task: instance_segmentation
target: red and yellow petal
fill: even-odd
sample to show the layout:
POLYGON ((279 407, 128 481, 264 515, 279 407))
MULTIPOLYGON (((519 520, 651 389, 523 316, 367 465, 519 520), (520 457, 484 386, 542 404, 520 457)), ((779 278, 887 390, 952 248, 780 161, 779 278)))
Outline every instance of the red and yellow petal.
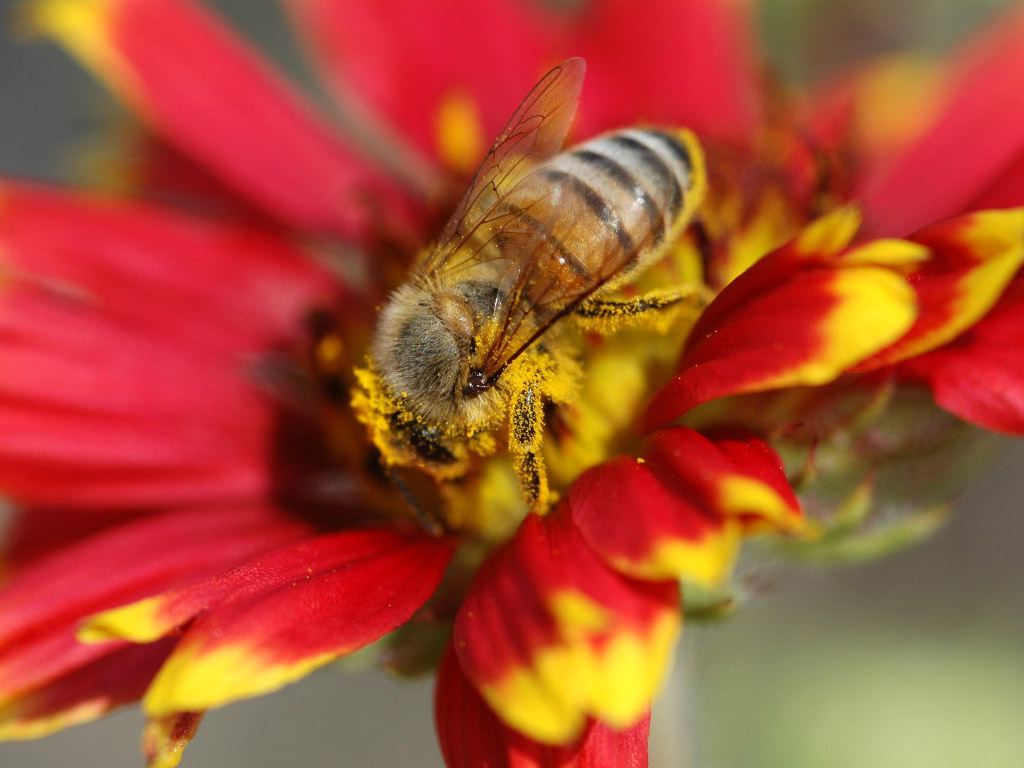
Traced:
POLYGON ((665 483, 686 494, 710 514, 726 517, 738 517, 748 524, 755 521, 762 527, 790 533, 808 533, 807 526, 798 501, 789 483, 780 457, 766 442, 755 436, 739 432, 723 432, 710 438, 691 429, 681 427, 658 431, 648 439, 644 454, 647 462, 665 483))
POLYGON ((859 364, 855 370, 868 370, 916 356, 949 342, 977 321, 991 309, 1024 262, 1024 207, 1005 211, 984 211, 953 218, 928 227, 914 234, 910 239, 927 247, 931 257, 908 276, 918 296, 920 314, 911 329, 898 341, 859 364))
POLYGON ((1019 86, 1019 74, 1024 68, 1024 11, 1012 7, 991 29, 971 41, 954 66, 954 75, 941 108, 936 112, 931 127, 879 171, 862 179, 858 197, 864 201, 868 230, 873 234, 904 235, 932 222, 980 208, 1024 205, 1024 93, 1019 86))
POLYGON ((399 199, 395 187, 340 141, 255 54, 212 15, 189 0, 34 0, 26 9, 26 22, 60 41, 132 106, 154 131, 266 213, 296 228, 357 237, 365 232, 369 216, 366 199, 399 199))
POLYGON ((683 578, 708 587, 720 586, 731 575, 743 533, 749 530, 773 530, 806 535, 813 532, 803 517, 798 501, 788 483, 779 457, 763 440, 740 434, 718 436, 714 441, 688 428, 662 429, 648 440, 643 459, 620 457, 592 469, 578 479, 569 493, 573 520, 590 546, 616 570, 639 579, 683 578))
POLYGON ((935 351, 904 362, 899 368, 906 376, 929 383, 937 404, 968 422, 1002 433, 1019 436, 1024 435, 1024 280, 1018 278, 1011 285, 994 309, 955 341, 935 351))
POLYGON ((77 625, 87 615, 229 569, 255 556, 308 535, 309 529, 273 508, 228 506, 183 510, 148 516, 96 534, 17 569, 0 591, 0 681, 0 701, 46 689, 52 682, 86 667, 120 648, 82 645, 74 638, 77 625))
POLYGON ((545 745, 532 740, 503 724, 483 700, 463 673, 453 649, 450 645, 442 660, 438 673, 435 697, 435 717, 440 746, 448 768, 574 768, 647 768, 649 716, 642 717, 637 723, 623 730, 617 730, 598 722, 589 722, 582 736, 574 743, 562 746, 545 745))
MULTIPOLYGON (((275 690, 346 654, 376 640, 406 622, 436 590, 452 552, 448 541, 418 536, 409 538, 383 529, 339 533, 319 540, 320 556, 307 562, 303 544, 274 556, 262 567, 244 568, 207 583, 205 599, 191 591, 184 600, 203 613, 191 623, 144 697, 147 713, 158 717, 182 711, 202 710, 275 690), (226 594, 232 582, 240 588, 238 594, 226 594)), ((130 609, 103 624, 108 633, 123 628, 126 635, 147 639, 154 632, 153 624, 163 621, 164 602, 134 612, 130 609)), ((170 612, 180 608, 172 596, 166 606, 170 612)))
POLYGON ((859 219, 848 209, 842 209, 817 221, 793 241, 765 257, 725 287, 704 312, 691 333, 677 376, 654 396, 644 417, 645 428, 652 429, 671 421, 697 405, 722 396, 802 385, 820 385, 833 380, 848 368, 901 337, 912 326, 917 314, 915 294, 899 269, 922 258, 923 246, 896 240, 882 240, 843 253, 856 230, 859 219))
POLYGON ((659 579, 682 578, 711 587, 721 585, 729 576, 739 550, 741 526, 738 520, 708 514, 697 507, 688 497, 663 483, 644 461, 623 456, 587 471, 571 486, 570 499, 573 521, 592 549, 619 572, 640 579, 659 579))
POLYGON ((572 522, 566 507, 546 517, 528 516, 513 540, 494 554, 479 573, 456 619, 454 640, 461 667, 483 697, 504 722, 534 740, 549 744, 566 744, 578 738, 591 717, 619 729, 632 726, 645 716, 653 694, 661 684, 680 623, 677 583, 633 581, 610 569, 589 547, 572 522))
POLYGON ((858 159, 857 172, 864 176, 874 175, 932 126, 938 112, 942 108, 950 73, 935 58, 919 54, 898 53, 873 59, 829 85, 813 99, 808 119, 818 143, 835 153, 852 152, 858 159))
POLYGON ((205 712, 179 712, 162 717, 148 719, 142 735, 142 748, 146 761, 147 768, 174 768, 180 763, 185 748, 195 735, 205 712))
POLYGON ((147 646, 129 646, 111 651, 89 663, 71 670, 46 684, 10 697, 0 696, 0 740, 28 739, 41 737, 71 726, 91 721, 122 705, 138 700, 171 650, 173 640, 147 646))

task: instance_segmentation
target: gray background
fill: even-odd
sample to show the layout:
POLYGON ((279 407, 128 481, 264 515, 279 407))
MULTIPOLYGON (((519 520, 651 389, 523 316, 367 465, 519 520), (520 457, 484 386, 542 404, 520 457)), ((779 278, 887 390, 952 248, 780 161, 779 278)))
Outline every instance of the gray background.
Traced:
MULTIPOLYGON (((651 744, 659 765, 761 768, 963 768, 1020 768, 1024 763, 1024 514, 1024 448, 1011 445, 962 503, 949 528, 918 549, 869 566, 840 570, 805 570, 780 576, 775 591, 720 625, 688 627, 675 675, 663 698, 651 744)), ((374 672, 349 673, 331 667, 277 694, 210 713, 184 762, 192 768, 248 766, 439 766, 430 717, 430 682, 397 682, 374 672)), ((849 0, 775 0, 768 2, 764 20, 780 70, 808 80, 830 73, 866 54, 910 44, 941 51, 1005 2, 969 0, 849 0)), ((100 129, 110 110, 105 93, 59 51, 48 44, 23 45, 0 39, 0 174, 36 178, 65 179, 75 143, 100 129)), ((139 713, 133 709, 41 741, 0 745, 2 768, 125 768, 138 766, 139 713)), ((272 6, 262 0, 223 0, 217 3, 263 47, 274 51, 287 70, 307 82, 272 6)))

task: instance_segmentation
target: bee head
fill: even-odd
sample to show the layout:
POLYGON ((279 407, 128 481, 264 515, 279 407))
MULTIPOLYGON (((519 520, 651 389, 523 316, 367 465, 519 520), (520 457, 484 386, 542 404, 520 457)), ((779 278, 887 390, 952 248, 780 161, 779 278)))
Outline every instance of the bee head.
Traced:
POLYGON ((385 383, 394 395, 405 398, 419 414, 435 422, 442 422, 454 417, 469 375, 469 360, 475 345, 476 322, 473 310, 463 296, 455 292, 431 290, 427 287, 407 284, 395 292, 382 312, 372 348, 374 362, 385 383))

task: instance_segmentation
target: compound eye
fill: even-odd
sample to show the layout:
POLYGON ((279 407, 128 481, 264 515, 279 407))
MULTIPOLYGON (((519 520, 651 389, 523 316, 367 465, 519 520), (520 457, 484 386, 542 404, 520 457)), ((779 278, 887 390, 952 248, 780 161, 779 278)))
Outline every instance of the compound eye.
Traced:
POLYGON ((464 394, 469 397, 474 397, 479 395, 486 391, 490 388, 491 383, 482 369, 472 369, 470 373, 464 389, 464 394))

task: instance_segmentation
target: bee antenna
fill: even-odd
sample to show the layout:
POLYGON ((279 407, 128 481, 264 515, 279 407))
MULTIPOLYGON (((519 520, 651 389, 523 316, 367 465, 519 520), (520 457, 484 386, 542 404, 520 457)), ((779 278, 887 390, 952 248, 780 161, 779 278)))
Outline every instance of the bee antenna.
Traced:
POLYGON ((445 533, 444 528, 437 519, 427 513, 419 503, 408 486, 394 470, 382 460, 381 465, 384 473, 388 479, 399 492, 410 508, 422 528, 435 537, 440 537, 445 533))

